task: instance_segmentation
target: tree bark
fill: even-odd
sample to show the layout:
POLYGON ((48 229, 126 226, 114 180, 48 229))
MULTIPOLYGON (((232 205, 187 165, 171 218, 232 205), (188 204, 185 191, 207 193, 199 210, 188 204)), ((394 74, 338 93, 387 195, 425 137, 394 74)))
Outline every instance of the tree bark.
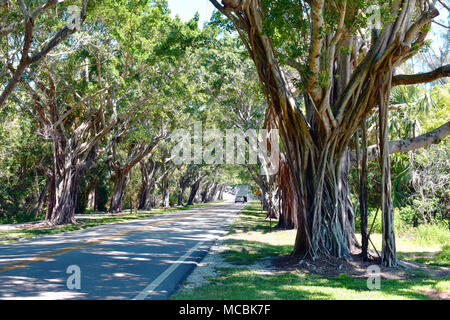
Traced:
POLYGON ((368 260, 368 232, 367 228, 368 224, 368 210, 367 206, 368 196, 368 182, 367 178, 368 170, 367 145, 367 136, 366 121, 364 120, 361 126, 361 144, 362 154, 360 175, 359 188, 360 186, 359 195, 359 199, 361 220, 360 224, 362 243, 361 242, 362 250, 361 254, 363 262, 368 260))
POLYGON ((184 193, 186 188, 183 186, 179 186, 178 195, 177 206, 183 206, 184 202, 184 193))
POLYGON ((52 138, 53 146, 53 164, 52 179, 50 183, 50 192, 48 202, 48 210, 46 220, 52 225, 59 225, 63 224, 76 223, 74 216, 76 207, 78 192, 78 188, 81 177, 87 172, 92 165, 96 157, 96 152, 92 150, 87 158, 84 158, 76 152, 78 145, 75 139, 67 140, 63 133, 59 132, 53 132, 57 135, 52 138))
POLYGON ((283 154, 280 160, 280 166, 278 174, 278 187, 280 190, 280 195, 281 197, 280 202, 278 218, 279 220, 276 229, 281 229, 285 230, 296 229, 298 228, 298 224, 297 220, 298 212, 297 198, 293 192, 295 185, 292 179, 293 177, 286 162, 284 154, 283 154))
MULTIPOLYGON (((156 136, 149 144, 140 143, 134 146, 132 150, 130 151, 127 159, 122 164, 115 150, 116 146, 113 144, 113 153, 116 158, 112 163, 114 170, 114 185, 112 197, 110 203, 110 212, 122 212, 122 200, 125 189, 126 177, 135 166, 146 156, 154 149, 159 142, 165 135, 165 133, 156 136)), ((147 182, 151 184, 151 181, 147 182)))
POLYGON ((152 209, 152 199, 156 184, 156 174, 160 168, 160 162, 153 161, 151 158, 146 161, 141 161, 141 174, 142 182, 139 199, 139 209, 148 211, 152 209))
POLYGON ((122 212, 122 203, 127 181, 128 173, 123 170, 115 170, 114 176, 113 189, 110 202, 109 212, 114 213, 122 212))
POLYGON ((170 201, 169 203, 170 197, 170 181, 168 173, 165 173, 162 180, 162 207, 165 208, 169 208, 170 206, 170 201))
POLYGON ((391 74, 387 74, 380 84, 378 84, 380 90, 379 113, 379 135, 380 157, 380 165, 382 173, 381 207, 382 209, 382 263, 384 266, 391 267, 396 266, 397 262, 394 226, 394 211, 392 199, 391 172, 389 146, 389 131, 388 104, 391 81, 391 74))
POLYGON ((195 198, 200 187, 201 181, 203 180, 199 179, 192 184, 190 188, 190 192, 188 200, 187 205, 193 205, 194 203, 195 198))

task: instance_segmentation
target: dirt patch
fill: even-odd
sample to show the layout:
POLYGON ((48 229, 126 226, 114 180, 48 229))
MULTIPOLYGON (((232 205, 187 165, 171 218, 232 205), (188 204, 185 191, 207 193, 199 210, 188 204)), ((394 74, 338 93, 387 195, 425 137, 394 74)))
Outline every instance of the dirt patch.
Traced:
MULTIPOLYGON (((16 230, 40 230, 51 229, 57 227, 58 227, 58 225, 53 225, 47 221, 43 221, 41 222, 26 224, 24 224, 17 227, 16 230)), ((60 226, 68 226, 73 225, 80 226, 86 224, 85 222, 77 220, 74 219, 71 224, 61 225, 60 226)))
POLYGON ((434 300, 450 300, 450 292, 446 291, 441 291, 434 289, 431 289, 421 292, 425 295, 434 300))
POLYGON ((374 264, 380 268, 379 274, 382 279, 407 280, 420 277, 439 278, 450 276, 450 268, 443 266, 435 266, 431 267, 427 265, 416 262, 406 261, 400 261, 400 266, 392 268, 386 267, 380 265, 380 259, 372 257, 367 261, 362 261, 360 252, 356 251, 347 259, 333 257, 316 259, 287 256, 283 256, 272 259, 272 263, 277 269, 286 270, 297 270, 301 272, 322 275, 328 277, 335 277, 341 274, 346 274, 352 277, 365 278, 374 274, 369 274, 368 268, 374 264))
POLYGON ((53 227, 47 222, 44 221, 42 222, 30 224, 25 224, 17 227, 16 229, 19 230, 36 230, 47 229, 53 227))

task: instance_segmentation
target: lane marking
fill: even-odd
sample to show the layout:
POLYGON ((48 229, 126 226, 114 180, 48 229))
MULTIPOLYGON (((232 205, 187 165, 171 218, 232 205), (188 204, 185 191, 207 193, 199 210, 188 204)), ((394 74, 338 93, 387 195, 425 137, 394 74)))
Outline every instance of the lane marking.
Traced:
POLYGON ((183 215, 183 216, 167 220, 160 221, 150 225, 141 227, 131 230, 115 234, 102 238, 82 243, 77 245, 71 246, 42 254, 32 257, 16 262, 0 266, 0 274, 17 268, 22 268, 28 265, 54 257, 70 252, 83 248, 128 235, 134 233, 147 230, 151 228, 169 223, 174 222, 187 218, 198 215, 209 209, 208 207, 200 208, 200 212, 183 215))
POLYGON ((189 250, 181 257, 174 263, 162 273, 152 282, 137 295, 132 300, 145 300, 146 297, 154 292, 155 289, 168 277, 176 270, 179 265, 183 262, 195 251, 202 245, 204 244, 204 241, 200 241, 202 242, 197 243, 194 247, 189 250))

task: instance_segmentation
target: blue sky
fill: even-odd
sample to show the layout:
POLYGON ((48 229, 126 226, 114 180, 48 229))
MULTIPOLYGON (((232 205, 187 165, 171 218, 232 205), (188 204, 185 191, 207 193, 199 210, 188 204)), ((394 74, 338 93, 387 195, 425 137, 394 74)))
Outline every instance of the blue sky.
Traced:
POLYGON ((209 20, 214 9, 214 7, 209 0, 168 0, 169 7, 174 18, 177 13, 182 21, 187 21, 192 18, 193 18, 195 13, 198 12, 200 16, 200 26, 202 26, 205 21, 209 20))

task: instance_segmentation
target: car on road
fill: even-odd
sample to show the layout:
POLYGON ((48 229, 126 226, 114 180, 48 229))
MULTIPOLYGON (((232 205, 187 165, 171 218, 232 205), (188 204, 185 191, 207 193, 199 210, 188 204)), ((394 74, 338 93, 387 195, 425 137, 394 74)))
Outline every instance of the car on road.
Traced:
POLYGON ((235 203, 240 202, 247 202, 248 192, 248 186, 246 185, 238 185, 237 187, 236 185, 235 202, 235 203))

